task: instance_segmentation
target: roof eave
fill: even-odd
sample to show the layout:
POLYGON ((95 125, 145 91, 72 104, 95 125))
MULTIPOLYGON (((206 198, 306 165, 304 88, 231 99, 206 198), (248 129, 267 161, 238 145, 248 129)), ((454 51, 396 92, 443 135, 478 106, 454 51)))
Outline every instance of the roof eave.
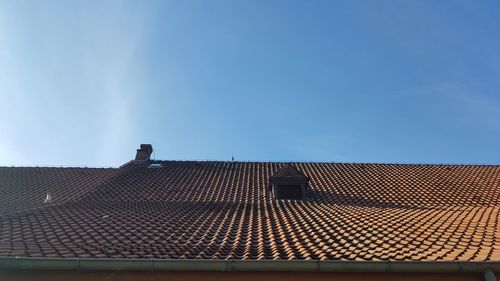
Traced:
POLYGON ((476 273, 489 271, 500 272, 500 261, 484 261, 480 262, 460 261, 334 261, 304 260, 225 260, 165 259, 127 259, 105 258, 45 258, 23 257, 0 257, 0 269, 35 270, 74 270, 91 271, 98 270, 113 271, 117 270, 124 271, 203 271, 230 272, 274 271, 297 272, 395 272, 402 273, 406 272, 439 273, 476 273))

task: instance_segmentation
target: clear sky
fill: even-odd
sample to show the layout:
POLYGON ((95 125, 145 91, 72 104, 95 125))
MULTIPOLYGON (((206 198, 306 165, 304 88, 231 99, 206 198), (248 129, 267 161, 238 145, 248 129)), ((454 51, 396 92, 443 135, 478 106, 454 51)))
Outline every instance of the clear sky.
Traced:
POLYGON ((197 159, 230 160, 233 153, 236 160, 429 163, 479 163, 500 164, 500 2, 495 0, 473 1, 468 0, 358 1, 227 0, 129 1, 0 1, 0 165, 34 166, 39 165, 117 166, 133 158, 140 143, 153 143, 156 159, 197 159))

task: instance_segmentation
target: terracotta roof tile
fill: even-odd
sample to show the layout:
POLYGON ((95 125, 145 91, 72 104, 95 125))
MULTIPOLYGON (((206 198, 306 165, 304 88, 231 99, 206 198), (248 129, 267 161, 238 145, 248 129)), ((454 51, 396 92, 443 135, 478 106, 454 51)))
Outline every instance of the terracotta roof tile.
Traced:
POLYGON ((55 203, 62 203, 76 198, 95 188, 117 173, 119 169, 103 168, 56 168, 34 167, 0 167, 0 214, 42 207, 46 196, 47 192, 51 193, 55 203))
POLYGON ((0 168, 0 230, 0 256, 131 258, 228 259, 432 260, 456 260, 473 261, 500 260, 500 166, 399 165, 385 164, 290 163, 310 179, 306 201, 274 200, 270 195, 269 178, 288 163, 163 161, 162 168, 147 169, 149 161, 142 165, 128 165, 119 169, 57 168, 0 168), (55 204, 43 204, 44 195, 50 188, 55 204))

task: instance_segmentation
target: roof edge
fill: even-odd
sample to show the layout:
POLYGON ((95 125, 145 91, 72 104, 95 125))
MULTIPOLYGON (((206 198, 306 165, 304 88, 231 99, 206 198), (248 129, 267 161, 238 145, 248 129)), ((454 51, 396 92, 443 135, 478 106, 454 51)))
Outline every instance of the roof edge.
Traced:
POLYGON ((24 257, 0 257, 0 269, 23 270, 66 270, 89 271, 149 271, 153 272, 162 271, 202 271, 225 272, 279 271, 292 272, 372 272, 423 273, 477 273, 489 271, 500 272, 500 261, 471 262, 467 261, 351 261, 295 260, 225 260, 165 259, 136 259, 94 258, 46 258, 24 257))
MULTIPOLYGON (((206 159, 173 159, 167 160, 155 159, 147 160, 152 163, 171 162, 179 162, 184 163, 188 162, 197 163, 208 163, 212 162, 223 163, 245 163, 249 164, 258 163, 289 164, 334 164, 357 165, 378 165, 401 166, 439 166, 462 167, 500 167, 500 163, 498 164, 474 162, 453 163, 427 162, 377 162, 337 161, 311 161, 289 160, 228 160, 206 159)), ((121 166, 135 161, 132 160, 121 166)))

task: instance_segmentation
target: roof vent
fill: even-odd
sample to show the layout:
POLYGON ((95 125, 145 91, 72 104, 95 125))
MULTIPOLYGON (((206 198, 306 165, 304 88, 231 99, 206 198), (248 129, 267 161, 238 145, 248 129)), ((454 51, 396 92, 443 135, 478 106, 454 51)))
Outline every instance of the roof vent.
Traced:
POLYGON ((161 168, 164 166, 160 163, 153 163, 149 165, 148 168, 161 168))
POLYGON ((146 161, 150 160, 151 155, 153 151, 153 148, 151 144, 141 144, 140 147, 140 149, 137 149, 135 160, 146 161))
POLYGON ((52 203, 52 197, 50 193, 48 191, 45 199, 44 202, 45 203, 52 203))
POLYGON ((310 179, 297 169, 290 165, 286 165, 279 170, 270 178, 270 182, 272 191, 272 195, 274 199, 281 199, 302 200, 306 200, 306 190, 310 179))

